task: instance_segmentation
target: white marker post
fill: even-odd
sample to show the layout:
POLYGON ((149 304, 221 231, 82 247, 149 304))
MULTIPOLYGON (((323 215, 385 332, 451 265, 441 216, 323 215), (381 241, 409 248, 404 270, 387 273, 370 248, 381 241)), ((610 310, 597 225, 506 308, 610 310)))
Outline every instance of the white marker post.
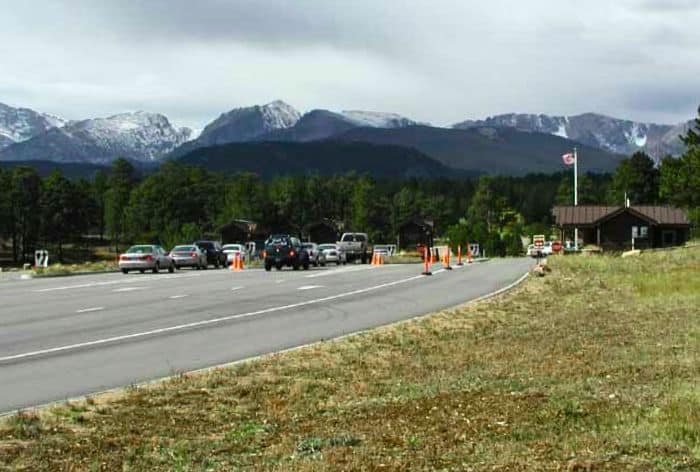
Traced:
MULTIPOLYGON (((578 204, 577 179, 577 168, 578 162, 577 149, 578 148, 574 147, 574 206, 576 207, 578 204)), ((578 250, 578 229, 579 228, 575 227, 574 232, 574 247, 577 252, 578 250)))

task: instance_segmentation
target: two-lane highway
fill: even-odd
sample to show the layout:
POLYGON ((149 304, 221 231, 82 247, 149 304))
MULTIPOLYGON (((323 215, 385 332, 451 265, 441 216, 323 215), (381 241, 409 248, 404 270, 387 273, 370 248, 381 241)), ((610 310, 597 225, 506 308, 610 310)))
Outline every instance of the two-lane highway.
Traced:
POLYGON ((28 407, 166 376, 179 372, 216 365, 322 340, 416 316, 458 304, 506 286, 526 273, 532 262, 527 259, 507 259, 469 265, 450 271, 437 270, 433 277, 423 277, 419 265, 388 265, 376 267, 357 265, 307 271, 181 271, 174 274, 110 274, 0 282, 0 412, 28 407))

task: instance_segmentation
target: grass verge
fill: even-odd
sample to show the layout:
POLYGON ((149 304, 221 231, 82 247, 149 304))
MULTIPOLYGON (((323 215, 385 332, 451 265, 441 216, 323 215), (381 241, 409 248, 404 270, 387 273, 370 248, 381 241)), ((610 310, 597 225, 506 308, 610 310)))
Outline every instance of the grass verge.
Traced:
POLYGON ((25 413, 5 420, 0 429, 0 469, 24 470, 434 470, 700 470, 700 248, 642 255, 638 258, 572 257, 550 259, 551 273, 542 278, 532 278, 506 295, 420 319, 198 375, 183 375, 154 386, 127 389, 122 394, 65 404, 37 414, 25 413))

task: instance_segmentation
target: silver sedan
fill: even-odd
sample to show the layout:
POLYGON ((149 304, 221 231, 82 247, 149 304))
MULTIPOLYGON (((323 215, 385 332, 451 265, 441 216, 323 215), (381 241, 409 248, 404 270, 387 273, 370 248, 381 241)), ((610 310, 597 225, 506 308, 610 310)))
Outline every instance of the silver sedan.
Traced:
POLYGON ((330 244, 322 244, 318 246, 318 249, 323 255, 325 263, 335 263, 336 265, 345 264, 347 263, 347 257, 345 252, 342 247, 336 244, 328 243, 330 244))
POLYGON ((162 269, 167 269, 170 273, 174 272, 175 268, 173 261, 160 245, 136 245, 131 247, 119 257, 119 268, 125 274, 133 270, 137 270, 142 273, 150 269, 153 273, 157 273, 162 269))
POLYGON ((207 268, 206 253, 197 246, 195 245, 180 245, 175 247, 171 250, 170 255, 176 268, 179 269, 183 267, 191 267, 198 270, 207 268))

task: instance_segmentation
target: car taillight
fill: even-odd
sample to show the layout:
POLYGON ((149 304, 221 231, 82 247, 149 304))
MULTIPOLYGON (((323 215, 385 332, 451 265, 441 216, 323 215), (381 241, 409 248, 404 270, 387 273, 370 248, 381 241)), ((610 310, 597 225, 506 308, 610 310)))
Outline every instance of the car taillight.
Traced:
POLYGON ((267 257, 267 251, 265 250, 262 251, 262 256, 263 258, 267 257))
POLYGON ((293 257, 295 255, 295 251, 293 250, 292 249, 289 253, 289 255, 293 257))
POLYGON ((120 255, 119 259, 122 260, 126 260, 129 258, 125 255, 123 254, 121 255, 120 255))
POLYGON ((190 256, 192 257, 196 257, 197 256, 196 252, 191 252, 190 256))
POLYGON ((146 256, 141 256, 140 259, 142 260, 151 261, 153 259, 151 255, 144 255, 146 256))

